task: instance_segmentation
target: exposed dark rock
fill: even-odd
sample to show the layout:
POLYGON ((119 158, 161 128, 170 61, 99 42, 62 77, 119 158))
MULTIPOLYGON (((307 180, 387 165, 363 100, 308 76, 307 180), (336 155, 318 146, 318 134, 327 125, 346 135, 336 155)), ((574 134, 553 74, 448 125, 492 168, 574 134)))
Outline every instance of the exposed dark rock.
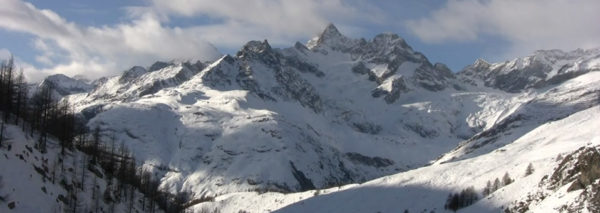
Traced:
POLYGON ((361 164, 378 168, 385 167, 395 164, 392 160, 384 158, 378 157, 370 157, 362 155, 358 153, 353 152, 345 153, 345 157, 349 159, 351 161, 355 163, 361 164))
POLYGON ((412 123, 410 124, 406 124, 405 127, 414 132, 420 135, 421 137, 426 138, 433 138, 438 136, 439 134, 437 131, 429 129, 417 123, 412 123))
POLYGON ((568 192, 585 188, 600 178, 600 154, 597 149, 588 147, 584 148, 582 147, 576 152, 566 156, 561 162, 550 178, 550 189, 556 189, 561 186, 572 182, 572 183, 567 190, 568 192))
POLYGON ((295 167, 294 163, 290 161, 291 162, 289 162, 292 169, 292 173, 295 179, 297 180, 300 187, 300 190, 304 191, 309 190, 315 189, 315 187, 311 180, 304 175, 304 173, 299 170, 295 167))
POLYGON ((282 68, 276 70, 276 79, 282 87, 283 91, 280 90, 275 92, 285 96, 287 93, 292 98, 299 101, 303 106, 308 107, 312 109, 316 112, 321 112, 322 106, 321 99, 312 85, 301 77, 299 74, 290 69, 282 68))
POLYGON ((194 75, 200 71, 197 67, 192 65, 188 63, 182 63, 179 71, 172 77, 152 82, 152 84, 147 84, 142 86, 141 90, 139 93, 139 97, 150 94, 154 94, 164 88, 170 87, 176 85, 178 85, 190 79, 194 75))
POLYGON ((148 72, 153 72, 167 67, 170 66, 175 65, 172 63, 157 61, 149 67, 148 72))
POLYGON ((135 66, 130 69, 124 72, 119 79, 119 83, 123 84, 126 83, 130 82, 148 72, 147 71, 145 68, 144 68, 140 66, 135 66))
POLYGON ((326 75, 315 66, 306 62, 302 61, 295 57, 285 57, 283 62, 283 66, 287 66, 296 68, 299 71, 305 73, 311 73, 318 77, 322 77, 326 75))
POLYGON ((356 122, 352 124, 355 130, 360 132, 374 135, 379 133, 382 129, 382 127, 378 125, 366 122, 358 123, 357 124, 356 122))
POLYGON ((103 110, 104 105, 92 105, 94 106, 90 106, 82 110, 81 109, 81 114, 82 114, 85 120, 89 120, 93 118, 103 110))
POLYGON ((360 75, 369 73, 370 70, 368 68, 367 69, 365 65, 362 61, 360 62, 353 67, 352 70, 355 73, 360 74, 362 74, 360 75))

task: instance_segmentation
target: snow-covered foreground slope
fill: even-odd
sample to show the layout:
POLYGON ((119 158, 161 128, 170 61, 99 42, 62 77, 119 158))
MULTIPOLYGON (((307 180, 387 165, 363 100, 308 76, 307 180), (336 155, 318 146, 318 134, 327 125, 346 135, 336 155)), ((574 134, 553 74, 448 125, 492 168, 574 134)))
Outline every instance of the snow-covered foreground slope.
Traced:
MULTIPOLYGON (((36 140, 39 136, 35 133, 32 137, 22 131, 20 126, 6 124, 4 132, 5 139, 0 147, 0 206, 0 212, 28 213, 35 212, 96 212, 127 212, 129 208, 129 203, 126 198, 115 200, 115 194, 107 189, 108 181, 106 177, 97 166, 85 166, 90 159, 83 152, 66 150, 65 156, 60 154, 61 150, 57 141, 50 139, 47 143, 47 153, 41 153, 35 148, 36 140), (70 194, 68 189, 74 189, 70 194), (97 175, 92 170, 96 171, 97 175)), ((138 203, 143 194, 136 191, 132 208, 135 212, 142 209, 138 203)), ((113 188, 117 182, 113 178, 113 188)), ((155 212, 161 212, 158 208, 155 212)))

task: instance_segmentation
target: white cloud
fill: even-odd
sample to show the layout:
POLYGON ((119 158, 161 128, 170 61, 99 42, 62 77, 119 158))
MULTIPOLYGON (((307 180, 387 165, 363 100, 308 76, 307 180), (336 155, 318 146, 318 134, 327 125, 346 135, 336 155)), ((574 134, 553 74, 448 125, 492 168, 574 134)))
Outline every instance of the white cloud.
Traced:
POLYGON ((195 29, 209 41, 219 46, 232 47, 238 47, 250 39, 263 39, 268 38, 272 44, 289 44, 297 40, 310 38, 320 32, 328 22, 333 22, 340 27, 347 30, 357 30, 351 26, 356 26, 360 23, 376 23, 384 20, 384 13, 378 8, 370 5, 368 1, 360 0, 273 0, 254 1, 240 0, 224 0, 220 1, 202 0, 173 0, 169 1, 153 0, 153 9, 164 17, 176 16, 185 17, 208 17, 216 23, 197 26, 195 29))
POLYGON ((92 78, 119 73, 122 70, 134 65, 145 65, 157 60, 183 59, 196 60, 212 60, 220 55, 216 49, 198 35, 194 29, 171 27, 164 26, 157 17, 149 13, 143 14, 128 22, 111 26, 93 27, 79 26, 66 20, 52 11, 40 9, 29 3, 18 0, 5 0, 0 10, 0 27, 8 30, 33 34, 37 37, 32 44, 41 54, 35 57, 38 62, 45 64, 49 68, 40 68, 30 67, 25 72, 34 79, 39 79, 46 75, 60 73, 71 75, 84 75, 92 78))
POLYGON ((592 48, 600 46, 600 29, 597 24, 600 19, 600 1, 594 0, 574 0, 570 1, 562 0, 449 0, 443 8, 433 11, 429 16, 420 19, 407 21, 406 26, 423 41, 433 43, 453 41, 472 41, 481 40, 487 37, 496 37, 509 42, 511 46, 507 48, 510 54, 525 54, 537 49, 545 49, 556 48, 568 50, 578 48, 592 48))
POLYGON ((269 39, 270 43, 277 45, 289 45, 298 40, 305 40, 317 34, 328 22, 334 22, 343 30, 355 32, 361 30, 358 24, 383 22, 384 13, 364 0, 265 0, 257 1, 235 0, 212 1, 206 0, 175 0, 167 1, 151 0, 147 6, 127 7, 124 22, 115 25, 95 27, 78 25, 49 10, 37 8, 30 3, 19 0, 4 0, 0 9, 0 27, 12 31, 29 33, 36 37, 31 44, 39 52, 34 58, 40 67, 28 66, 28 75, 38 79, 50 74, 61 73, 69 75, 83 75, 93 78, 114 74, 134 65, 147 65, 156 60, 187 59, 211 60, 220 54, 211 44, 230 49, 237 49, 249 40, 269 39), (206 22, 184 27, 170 27, 179 24, 170 22, 173 18, 208 20, 206 22))

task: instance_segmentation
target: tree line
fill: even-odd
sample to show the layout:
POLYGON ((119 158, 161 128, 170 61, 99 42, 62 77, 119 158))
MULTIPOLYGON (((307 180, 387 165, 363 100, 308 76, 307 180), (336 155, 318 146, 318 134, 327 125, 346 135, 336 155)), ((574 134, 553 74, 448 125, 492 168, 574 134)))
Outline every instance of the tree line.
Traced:
MULTIPOLYGON (((57 101, 53 96, 51 88, 45 84, 35 91, 30 91, 22 69, 17 72, 12 56, 11 58, 0 65, 0 111, 2 111, 2 119, 3 123, 12 123, 21 127, 24 132, 28 132, 30 137, 34 137, 34 132, 38 133, 36 148, 44 154, 47 150, 48 135, 52 135, 57 138, 61 147, 61 152, 63 155, 66 149, 71 149, 73 144, 73 139, 77 133, 76 128, 77 126, 74 112, 68 100, 57 101), (34 94, 29 95, 30 92, 34 94)), ((2 145, 2 140, 0 136, 0 145, 2 145)))
MULTIPOLYGON (((479 197, 473 186, 471 186, 464 189, 458 193, 450 193, 447 198, 445 203, 444 208, 455 212, 460 209, 471 205, 478 201, 479 197)), ((486 197, 491 194, 503 187, 508 185, 514 182, 515 180, 511 178, 510 174, 506 171, 502 178, 495 178, 493 182, 488 180, 485 186, 482 190, 482 196, 486 197)), ((534 173, 535 169, 530 162, 526 168, 524 176, 528 176, 534 173)))
MULTIPOLYGON (((159 183, 150 172, 142 170, 136 163, 136 159, 122 142, 118 148, 114 134, 108 135, 98 126, 90 130, 82 119, 78 119, 72 106, 67 99, 57 100, 48 84, 43 84, 34 91, 30 91, 22 69, 17 72, 13 57, 0 64, 0 110, 1 114, 0 139, 0 146, 10 148, 10 144, 4 144, 5 138, 4 126, 11 123, 19 127, 32 138, 36 140, 34 148, 43 154, 47 153, 49 137, 55 139, 60 147, 60 154, 49 175, 44 172, 44 177, 53 182, 57 181, 69 193, 60 199, 68 208, 69 212, 81 212, 78 195, 85 190, 85 186, 89 181, 88 174, 92 174, 93 185, 92 190, 97 190, 95 186, 98 178, 106 178, 107 186, 105 192, 92 191, 93 200, 99 202, 100 198, 114 208, 114 202, 129 201, 128 211, 132 212, 135 199, 141 199, 142 212, 153 212, 158 208, 168 212, 182 212, 189 200, 188 195, 184 193, 173 194, 159 190, 159 183), (80 151, 86 155, 81 161, 73 164, 73 170, 79 169, 79 173, 72 171, 72 177, 65 177, 64 167, 65 153, 76 150, 80 151), (135 198, 136 191, 145 195, 139 198, 135 198)), ((95 206, 97 213, 99 204, 95 206)))
POLYGON ((103 194, 104 201, 108 203, 126 201, 130 202, 128 206, 130 212, 133 207, 133 200, 138 199, 143 212, 154 212, 157 208, 167 212, 182 212, 189 199, 186 193, 181 193, 174 194, 163 191, 159 189, 159 181, 153 176, 151 172, 138 167, 134 155, 129 151, 122 141, 117 148, 115 134, 104 135, 100 127, 96 126, 90 133, 79 135, 75 146, 90 157, 85 167, 97 177, 104 177, 107 181, 107 186, 103 194), (144 196, 135 199, 135 191, 142 193, 144 196), (95 167, 101 168, 103 172, 96 171, 95 167))

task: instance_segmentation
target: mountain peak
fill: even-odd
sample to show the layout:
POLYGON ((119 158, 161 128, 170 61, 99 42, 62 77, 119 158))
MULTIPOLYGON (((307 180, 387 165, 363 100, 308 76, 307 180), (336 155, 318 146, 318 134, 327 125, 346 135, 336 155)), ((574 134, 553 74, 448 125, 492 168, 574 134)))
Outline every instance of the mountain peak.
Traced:
POLYGON ((319 38, 323 39, 332 38, 343 37, 343 36, 339 31, 336 26, 332 23, 329 23, 324 30, 320 35, 319 38))
POLYGON ((88 92, 92 89, 91 85, 82 80, 75 79, 70 77, 63 74, 56 74, 46 77, 40 84, 40 89, 43 85, 47 86, 55 92, 55 97, 59 99, 64 96, 77 93, 81 93, 88 92))
POLYGON ((257 40, 247 42, 242 48, 241 50, 237 52, 236 56, 242 58, 262 58, 272 54, 273 51, 272 48, 266 39, 263 41, 255 41, 257 40))
MULTIPOLYGON (((157 61, 149 67, 147 71, 150 72, 156 71, 172 65, 174 65, 175 64, 171 62, 167 62, 157 61)), ((133 69, 136 67, 131 68, 133 69)), ((137 69, 139 69, 138 67, 137 69)))
POLYGON ((473 66, 478 67, 487 66, 491 65, 488 62, 483 59, 479 58, 474 62, 473 66))
POLYGON ((329 23, 319 36, 316 37, 312 39, 307 43, 307 48, 312 49, 318 46, 325 45, 326 45, 335 49, 341 47, 345 44, 350 42, 350 39, 340 33, 336 26, 332 23, 329 23))
POLYGON ((59 74, 55 74, 47 76, 44 80, 47 81, 53 81, 65 80, 69 80, 73 79, 61 73, 57 73, 59 74))
MULTIPOLYGON (((142 75, 148 72, 146 69, 140 66, 135 66, 124 72, 123 73, 119 79, 120 84, 121 83, 125 83, 130 81, 141 76, 142 75)), ((160 68, 156 68, 157 64, 162 63, 164 62, 156 62, 151 66, 150 70, 154 70, 153 71, 161 69, 167 66, 169 65, 166 65, 160 68)))

